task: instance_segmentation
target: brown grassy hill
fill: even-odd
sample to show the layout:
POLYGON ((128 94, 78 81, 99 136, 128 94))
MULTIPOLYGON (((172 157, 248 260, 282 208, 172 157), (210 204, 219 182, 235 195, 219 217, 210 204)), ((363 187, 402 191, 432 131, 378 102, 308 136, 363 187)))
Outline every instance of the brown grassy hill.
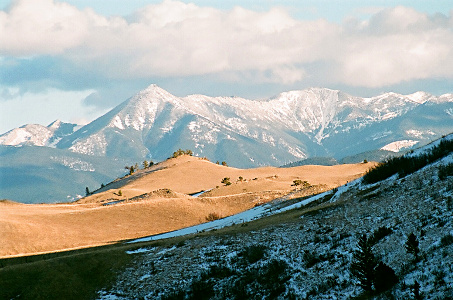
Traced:
POLYGON ((311 187, 300 188, 293 197, 315 193, 341 185, 362 175, 374 163, 330 166, 304 166, 283 169, 270 167, 254 169, 238 169, 217 165, 206 160, 184 155, 158 164, 153 167, 115 181, 92 195, 70 204, 17 204, 6 201, 0 201, 0 231, 2 243, 0 247, 0 257, 22 255, 107 244, 121 240, 135 238, 173 230, 205 222, 208 215, 214 213, 222 217, 240 212, 262 203, 267 202, 286 194, 295 189, 292 185, 295 178, 310 182, 311 187), (196 192, 213 189, 200 197, 196 198, 188 195, 196 192), (232 184, 228 186, 222 185, 221 180, 228 176, 232 184), (240 176, 243 180, 237 181, 240 176))

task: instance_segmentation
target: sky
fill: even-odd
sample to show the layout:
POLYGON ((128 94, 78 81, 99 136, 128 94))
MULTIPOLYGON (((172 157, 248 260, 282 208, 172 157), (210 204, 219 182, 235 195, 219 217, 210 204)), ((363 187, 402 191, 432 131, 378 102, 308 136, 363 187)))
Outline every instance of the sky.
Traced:
POLYGON ((337 89, 356 96, 368 97, 391 91, 403 94, 409 94, 422 90, 435 95, 453 93, 453 4, 451 0, 426 1, 422 0, 392 1, 351 0, 337 1, 317 0, 209 1, 95 0, 0 0, 0 134, 19 126, 32 123, 46 125, 57 119, 85 125, 151 84, 155 84, 175 95, 203 94, 211 96, 237 96, 253 99, 269 98, 285 91, 317 87, 337 89))

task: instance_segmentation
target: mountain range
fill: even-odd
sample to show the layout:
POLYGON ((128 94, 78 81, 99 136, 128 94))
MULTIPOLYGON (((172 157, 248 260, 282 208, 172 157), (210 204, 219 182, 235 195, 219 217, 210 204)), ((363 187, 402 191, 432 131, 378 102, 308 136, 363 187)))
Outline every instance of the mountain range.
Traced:
MULTIPOLYGON (((104 157, 106 164, 111 161, 139 162, 144 160, 163 161, 179 148, 192 150, 196 156, 206 157, 212 161, 225 161, 232 166, 245 168, 269 165, 278 166, 317 157, 323 157, 341 162, 355 160, 378 160, 388 155, 418 147, 453 131, 453 94, 436 96, 423 92, 406 95, 388 93, 368 98, 352 96, 340 91, 322 88, 312 88, 304 90, 285 92, 269 99, 251 100, 238 97, 211 97, 203 95, 175 96, 155 85, 151 85, 84 127, 57 121, 48 126, 36 125, 26 125, 0 135, 0 146, 16 150, 1 151, 2 161, 6 161, 5 153, 17 151, 22 146, 55 150, 68 157, 79 154, 78 158, 104 157)), ((112 175, 112 179, 123 171, 124 167, 112 175)), ((11 197, 3 193, 5 187, 3 183, 1 197, 11 197)), ((72 172, 77 170, 70 166, 65 166, 72 172)))

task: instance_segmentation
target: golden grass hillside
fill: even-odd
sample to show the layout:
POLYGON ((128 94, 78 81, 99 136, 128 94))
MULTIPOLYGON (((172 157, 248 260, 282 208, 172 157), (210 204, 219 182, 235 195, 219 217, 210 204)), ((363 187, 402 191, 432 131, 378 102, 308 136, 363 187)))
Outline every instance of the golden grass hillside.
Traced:
POLYGON ((218 165, 203 159, 185 155, 171 159, 117 180, 90 196, 69 204, 20 204, 8 201, 0 201, 0 230, 2 243, 0 247, 0 257, 27 255, 109 244, 120 240, 129 239, 170 231, 204 222, 209 214, 214 213, 222 217, 232 215, 287 194, 296 188, 300 189, 294 196, 304 196, 336 187, 361 176, 371 167, 374 163, 330 166, 303 166, 291 168, 279 168, 269 167, 253 169, 239 169, 218 165), (309 182, 310 186, 305 188, 292 186, 295 179, 309 182), (211 190, 197 199, 189 195, 204 190, 211 190), (224 177, 229 177, 232 184, 227 186, 220 182, 224 177))

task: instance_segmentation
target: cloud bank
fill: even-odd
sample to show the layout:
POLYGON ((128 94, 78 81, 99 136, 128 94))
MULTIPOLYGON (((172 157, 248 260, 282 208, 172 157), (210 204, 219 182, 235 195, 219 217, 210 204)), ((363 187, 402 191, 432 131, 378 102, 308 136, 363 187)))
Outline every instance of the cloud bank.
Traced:
POLYGON ((81 10, 66 3, 49 0, 20 0, 12 3, 7 11, 0 12, 0 68, 9 67, 17 60, 31 60, 41 57, 62 61, 67 65, 111 80, 182 77, 211 75, 229 81, 240 81, 247 80, 257 83, 293 84, 308 79, 321 85, 336 84, 373 88, 392 85, 413 80, 432 78, 453 78, 453 17, 440 14, 428 15, 403 6, 382 10, 373 14, 368 20, 348 19, 341 24, 331 23, 325 20, 306 21, 294 19, 284 8, 274 8, 265 12, 257 12, 238 7, 227 11, 174 1, 165 1, 160 4, 146 6, 129 17, 104 17, 89 9, 81 10))

